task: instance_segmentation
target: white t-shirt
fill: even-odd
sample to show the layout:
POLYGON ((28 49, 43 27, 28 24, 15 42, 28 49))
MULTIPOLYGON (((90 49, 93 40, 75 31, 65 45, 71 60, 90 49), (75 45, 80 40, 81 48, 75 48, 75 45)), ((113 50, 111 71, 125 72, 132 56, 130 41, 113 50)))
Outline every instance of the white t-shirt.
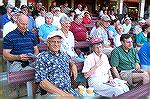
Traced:
POLYGON ((36 27, 39 28, 40 28, 41 25, 45 24, 45 17, 39 16, 35 19, 36 27))
POLYGON ((78 8, 76 9, 75 10, 76 14, 81 14, 82 13, 78 8))
POLYGON ((115 47, 117 47, 121 45, 121 43, 120 39, 121 35, 117 34, 114 38, 114 43, 115 47))
POLYGON ((121 26, 125 29, 124 30, 123 34, 125 34, 129 33, 129 32, 131 28, 131 24, 128 25, 128 27, 125 23, 121 26))
POLYGON ((6 23, 3 27, 3 38, 10 32, 16 29, 17 28, 17 24, 15 23, 13 23, 10 21, 6 23))

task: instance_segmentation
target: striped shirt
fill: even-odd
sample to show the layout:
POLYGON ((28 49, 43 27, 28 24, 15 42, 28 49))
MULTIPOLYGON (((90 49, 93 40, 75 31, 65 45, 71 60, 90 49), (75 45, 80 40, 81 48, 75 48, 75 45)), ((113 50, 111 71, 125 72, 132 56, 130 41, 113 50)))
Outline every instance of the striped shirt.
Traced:
POLYGON ((4 38, 3 43, 3 49, 11 49, 11 52, 10 53, 15 55, 24 54, 30 53, 34 53, 34 46, 38 45, 37 44, 37 42, 36 38, 33 33, 32 33, 28 31, 23 35, 18 29, 16 29, 6 35, 4 38))

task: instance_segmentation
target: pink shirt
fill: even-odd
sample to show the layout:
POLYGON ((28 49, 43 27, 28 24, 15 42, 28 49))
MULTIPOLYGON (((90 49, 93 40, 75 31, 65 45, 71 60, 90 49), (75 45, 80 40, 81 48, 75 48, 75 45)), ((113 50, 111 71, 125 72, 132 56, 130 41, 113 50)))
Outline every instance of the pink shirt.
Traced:
MULTIPOLYGON (((109 78, 108 72, 111 67, 108 60, 107 56, 104 54, 102 54, 101 58, 103 61, 102 65, 97 68, 94 73, 90 76, 91 78, 95 77, 99 77, 99 79, 103 82, 107 82, 109 78)), ((92 67, 95 65, 95 61, 98 61, 99 57, 100 56, 97 56, 94 52, 90 54, 90 56, 89 54, 85 60, 83 68, 82 73, 88 72, 91 68, 92 67)))

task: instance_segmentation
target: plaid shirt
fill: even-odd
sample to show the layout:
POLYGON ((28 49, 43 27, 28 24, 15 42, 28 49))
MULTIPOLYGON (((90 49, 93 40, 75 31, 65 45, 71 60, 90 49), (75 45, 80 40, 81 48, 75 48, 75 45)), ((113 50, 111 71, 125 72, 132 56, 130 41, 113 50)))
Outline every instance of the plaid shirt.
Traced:
POLYGON ((45 51, 41 53, 40 53, 37 58, 36 65, 35 81, 38 83, 39 82, 45 79, 52 83, 53 84, 58 88, 59 88, 64 91, 66 91, 74 95, 74 96, 78 96, 80 95, 69 86, 71 86, 71 82, 69 74, 69 57, 65 54, 61 52, 60 52, 57 54, 55 54, 49 51, 45 51))

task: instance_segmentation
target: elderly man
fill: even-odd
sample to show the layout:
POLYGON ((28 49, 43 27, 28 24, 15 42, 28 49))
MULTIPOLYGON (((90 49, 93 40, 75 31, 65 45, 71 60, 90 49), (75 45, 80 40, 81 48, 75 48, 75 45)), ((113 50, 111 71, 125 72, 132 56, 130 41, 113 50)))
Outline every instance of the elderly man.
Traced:
POLYGON ((122 35, 120 39, 120 40, 122 44, 122 45, 116 48, 112 51, 111 56, 110 65, 111 63, 113 73, 115 77, 128 81, 129 85, 133 85, 133 82, 137 82, 142 80, 143 82, 143 84, 145 84, 149 82, 149 76, 147 72, 143 71, 140 69, 139 60, 136 49, 133 46, 133 42, 131 36, 128 34, 122 34, 122 35))
MULTIPOLYGON (((33 33, 32 33, 28 31, 27 32, 28 17, 25 15, 21 14, 18 18, 17 23, 16 21, 17 26, 18 27, 14 30, 10 32, 4 37, 3 44, 3 55, 10 63, 10 71, 13 72, 17 71, 33 69, 33 68, 29 66, 30 61, 34 61, 34 60, 29 54, 29 53, 32 54, 37 54, 39 53, 38 49, 36 45, 37 45, 37 41, 36 38, 33 33)), ((28 89, 28 95, 29 97, 31 93, 32 95, 31 89, 28 89)), ((30 84, 32 83, 28 83, 26 84, 30 87, 26 87, 29 88, 31 88, 30 84)))
POLYGON ((37 43, 36 38, 33 33, 32 33, 28 31, 27 32, 28 17, 25 15, 21 14, 18 18, 17 23, 16 21, 17 25, 17 28, 11 32, 10 32, 4 37, 3 46, 3 56, 9 61, 10 61, 12 67, 10 67, 10 71, 18 71, 26 69, 28 69, 29 62, 28 61, 31 57, 28 55, 26 54, 30 53, 34 54, 38 54, 38 49, 36 45, 37 43), (12 64, 17 62, 19 64, 21 63, 21 67, 20 64, 19 67, 13 66, 14 65, 12 64))
POLYGON ((95 38, 102 38, 104 43, 104 49, 103 50, 105 54, 109 57, 112 50, 111 42, 110 42, 108 37, 109 37, 108 29, 107 29, 110 24, 111 19, 110 18, 108 15, 104 15, 101 17, 101 21, 98 23, 99 27, 97 28, 96 33, 93 26, 93 29, 91 31, 92 35, 91 33, 92 36, 90 37, 95 38))
POLYGON ((143 19, 141 19, 141 21, 140 19, 138 23, 140 23, 134 27, 133 32, 133 33, 137 35, 141 32, 142 32, 142 26, 146 24, 146 21, 143 19))
POLYGON ((24 5, 22 5, 21 8, 20 8, 22 13, 28 16, 28 30, 32 32, 33 31, 37 28, 35 28, 36 26, 35 25, 35 21, 33 17, 30 15, 29 14, 29 10, 28 6, 24 5))
POLYGON ((76 14, 81 14, 82 12, 81 13, 82 7, 81 3, 80 5, 79 3, 77 7, 75 10, 76 14))
MULTIPOLYGON (((48 46, 48 49, 50 50, 45 51, 38 55, 36 63, 36 69, 35 78, 35 82, 39 84, 42 90, 41 91, 41 95, 51 96, 52 94, 60 96, 79 96, 79 93, 72 89, 70 85, 71 85, 70 77, 69 72, 69 57, 64 53, 60 51, 61 44, 61 40, 64 36, 60 31, 56 31, 52 33, 54 34, 50 34, 49 33, 47 42, 48 46), (46 92, 44 95, 43 92, 46 92)), ((73 76, 74 74, 74 79, 76 79, 77 75, 77 69, 75 65, 72 65, 71 69, 72 71, 73 76)))
POLYGON ((84 73, 84 75, 88 80, 88 84, 89 86, 94 88, 94 92, 99 95, 110 97, 119 95, 125 92, 129 91, 129 89, 127 85, 123 83, 118 85, 113 78, 111 74, 109 62, 107 57, 103 52, 103 42, 101 38, 94 38, 90 40, 93 52, 94 53, 89 54, 85 60, 84 65, 82 72, 84 73))

